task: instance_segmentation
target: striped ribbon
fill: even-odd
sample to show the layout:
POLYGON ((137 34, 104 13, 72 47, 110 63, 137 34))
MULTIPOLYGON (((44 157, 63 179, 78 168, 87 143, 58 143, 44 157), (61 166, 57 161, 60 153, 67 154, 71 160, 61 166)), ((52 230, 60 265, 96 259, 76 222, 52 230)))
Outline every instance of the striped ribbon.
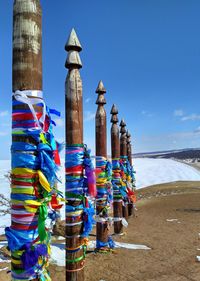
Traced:
POLYGON ((90 152, 84 145, 80 144, 70 145, 66 145, 66 158, 65 162, 66 184, 66 201, 67 199, 66 208, 66 235, 67 239, 72 239, 75 237, 80 238, 81 243, 76 249, 72 248, 67 243, 66 254, 66 271, 69 272, 82 270, 84 265, 86 249, 85 244, 85 237, 87 237, 91 231, 93 222, 94 209, 91 202, 88 198, 95 195, 95 179, 94 168, 90 156, 90 152), (75 270, 71 267, 76 263, 76 268, 75 270))
POLYGON ((45 223, 48 216, 48 207, 53 197, 57 197, 59 195, 55 186, 57 181, 56 171, 58 162, 54 155, 59 156, 54 152, 58 147, 53 135, 50 111, 43 101, 41 91, 16 91, 13 95, 12 132, 12 136, 18 136, 18 141, 14 140, 11 148, 12 158, 11 185, 11 226, 5 229, 5 231, 8 241, 8 245, 11 251, 12 258, 11 268, 12 280, 17 281, 37 279, 41 281, 50 281, 51 279, 47 270, 50 254, 50 235, 45 223), (32 143, 26 142, 27 137, 32 143))

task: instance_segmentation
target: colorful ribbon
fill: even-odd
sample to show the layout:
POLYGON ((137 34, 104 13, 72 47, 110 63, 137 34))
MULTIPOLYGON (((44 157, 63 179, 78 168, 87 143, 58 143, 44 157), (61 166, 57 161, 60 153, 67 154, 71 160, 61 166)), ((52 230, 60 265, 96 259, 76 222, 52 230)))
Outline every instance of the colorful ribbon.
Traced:
POLYGON ((12 157, 11 186, 11 227, 5 229, 5 233, 7 237, 12 256, 12 265, 11 269, 12 279, 16 281, 37 279, 41 281, 50 281, 51 279, 48 273, 47 268, 50 255, 50 235, 45 223, 48 216, 48 212, 49 206, 57 208, 60 194, 55 187, 58 180, 56 174, 60 161, 58 153, 60 146, 55 140, 52 130, 52 120, 50 114, 60 115, 57 111, 48 109, 45 104, 42 98, 42 92, 38 91, 16 91, 13 95, 12 134, 14 138, 11 149, 12 157))
MULTIPOLYGON (((90 151, 84 145, 80 144, 70 145, 66 145, 66 159, 65 163, 66 181, 66 201, 67 199, 66 208, 66 235, 67 239, 74 238, 74 236, 79 237, 84 240, 88 236, 92 229, 93 224, 94 208, 89 198, 96 195, 95 174, 93 165, 90 156, 90 151)), ((75 249, 70 248, 67 244, 66 257, 67 272, 71 272, 72 270, 70 266, 74 263, 81 263, 81 268, 77 268, 76 271, 81 270, 83 267, 84 262, 85 258, 85 248, 84 243, 75 249), (76 253, 76 258, 71 258, 72 253, 76 253), (83 254, 80 252, 83 251, 83 254)))

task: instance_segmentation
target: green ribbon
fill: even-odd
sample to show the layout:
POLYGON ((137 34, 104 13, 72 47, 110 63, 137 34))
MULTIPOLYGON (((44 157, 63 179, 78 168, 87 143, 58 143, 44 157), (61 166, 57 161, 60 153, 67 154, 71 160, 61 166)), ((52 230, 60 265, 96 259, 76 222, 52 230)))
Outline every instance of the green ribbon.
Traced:
POLYGON ((38 225, 38 231, 41 243, 42 242, 47 239, 47 233, 45 229, 45 220, 46 220, 48 215, 47 206, 46 204, 42 204, 39 208, 39 212, 38 225))

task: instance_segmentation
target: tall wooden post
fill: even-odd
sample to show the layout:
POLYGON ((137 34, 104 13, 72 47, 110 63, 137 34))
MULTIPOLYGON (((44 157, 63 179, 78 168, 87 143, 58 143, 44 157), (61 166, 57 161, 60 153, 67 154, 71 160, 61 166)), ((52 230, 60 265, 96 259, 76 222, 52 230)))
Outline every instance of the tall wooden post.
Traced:
MULTIPOLYGON (((79 56, 79 53, 82 49, 81 45, 74 29, 73 28, 64 49, 68 52, 68 55, 65 66, 68 70, 68 74, 66 78, 65 89, 66 129, 66 146, 68 150, 72 146, 72 150, 77 150, 77 146, 83 146, 83 117, 82 94, 82 82, 79 70, 82 66, 81 60, 79 56)), ((66 249, 67 247, 66 256, 66 280, 71 281, 84 281, 84 247, 82 247, 83 240, 80 236, 83 231, 83 225, 81 224, 83 211, 82 204, 83 206, 83 198, 81 200, 82 190, 78 191, 78 187, 82 187, 80 181, 83 176, 83 170, 82 163, 77 171, 73 170, 73 164, 70 168, 69 172, 66 171, 66 185, 70 179, 68 178, 78 178, 78 182, 76 190, 71 190, 66 186, 66 196, 67 200, 66 213, 66 249), (74 209, 75 214, 71 213, 74 209)), ((66 164, 68 161, 69 155, 66 153, 66 164)))
POLYGON ((131 135, 129 131, 127 129, 127 135, 126 133, 127 139, 127 154, 129 162, 132 168, 132 148, 131 139, 131 135))
POLYGON ((17 90, 28 90, 32 89, 37 90, 42 90, 42 47, 41 40, 42 42, 41 17, 42 13, 41 11, 40 0, 14 0, 13 21, 13 73, 12 77, 13 81, 13 93, 17 90))
POLYGON ((114 231, 117 235, 123 232, 122 217, 123 217, 122 206, 122 196, 120 192, 119 188, 121 184, 120 181, 121 181, 120 172, 120 162, 119 164, 120 156, 120 141, 119 137, 118 114, 118 110, 115 104, 113 104, 111 111, 112 116, 111 119, 112 126, 111 129, 111 141, 112 161, 112 166, 113 176, 112 180, 113 186, 113 203, 114 223, 114 231))
POLYGON ((100 81, 96 90, 96 92, 98 95, 96 102, 96 103, 98 106, 95 119, 96 123, 96 156, 101 156, 107 158, 107 129, 106 112, 104 106, 106 103, 106 101, 104 95, 106 93, 106 89, 105 89, 102 81, 100 81))
MULTIPOLYGON (((42 45, 41 14, 40 0, 14 0, 13 17, 13 54, 12 77, 12 89, 14 94, 17 90, 24 91, 35 90, 35 94, 30 94, 32 98, 38 98, 42 100, 42 93, 40 92, 42 89, 42 45)), ((37 141, 31 136, 27 134, 18 134, 12 133, 12 141, 13 145, 18 142, 23 142, 38 145, 37 141)), ((21 275, 15 272, 21 271, 23 272, 23 266, 20 260, 14 263, 12 258, 11 266, 12 268, 12 280, 19 279, 16 277, 21 275)), ((17 207, 12 204, 12 211, 11 220, 12 222, 11 229, 25 229, 23 224, 16 223, 14 214, 17 207)), ((29 106, 25 104, 13 103, 13 111, 28 110, 29 106)), ((34 106, 36 114, 42 111, 42 106, 34 106)), ((31 178, 33 182, 39 181, 36 175, 31 178)), ((31 228, 32 222, 30 222, 29 228, 27 225, 27 229, 31 228)), ((14 176, 15 175, 11 174, 13 184, 14 176)), ((26 155, 27 151, 20 151, 26 155)), ((31 280, 39 280, 37 277, 31 280)), ((12 156, 12 165, 14 160, 12 156)), ((13 192, 10 197, 13 198, 13 192)), ((13 102, 16 100, 13 97, 13 102)), ((12 252, 13 255, 16 252, 12 252)), ((35 218, 37 218, 36 214, 35 218)), ((25 234, 23 238, 25 238, 25 234)))
POLYGON ((106 92, 102 81, 100 81, 96 90, 96 92, 98 95, 96 102, 98 106, 96 113, 95 121, 96 135, 96 167, 99 171, 99 175, 97 175, 97 189, 96 208, 96 212, 97 216, 101 216, 104 220, 97 222, 96 229, 97 249, 104 245, 107 246, 108 240, 108 232, 109 234, 108 225, 108 221, 106 220, 107 214, 107 210, 106 208, 108 204, 107 188, 106 183, 101 177, 102 173, 105 173, 107 157, 107 129, 106 112, 104 106, 106 102, 104 95, 106 92))
MULTIPOLYGON (((121 126, 120 133, 120 156, 122 163, 126 163, 127 157, 127 143, 126 128, 126 124, 123 118, 120 123, 120 128, 121 126)), ((127 221, 128 217, 128 201, 126 198, 123 203, 123 216, 127 221)), ((125 183, 126 183, 126 175, 124 179, 125 183)))
MULTIPOLYGON (((132 150, 131 139, 131 135, 129 131, 127 129, 126 137, 127 135, 127 155, 130 166, 131 177, 130 180, 131 187, 132 187, 133 181, 132 175, 133 171, 132 162, 132 150)), ((128 208, 128 215, 131 216, 133 215, 134 207, 133 208, 133 204, 129 199, 128 208)))

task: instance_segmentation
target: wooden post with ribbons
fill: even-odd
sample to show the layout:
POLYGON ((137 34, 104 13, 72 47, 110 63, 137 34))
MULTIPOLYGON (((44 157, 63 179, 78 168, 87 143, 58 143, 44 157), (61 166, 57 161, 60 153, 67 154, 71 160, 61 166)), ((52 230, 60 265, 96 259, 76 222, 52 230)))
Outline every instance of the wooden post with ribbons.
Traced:
POLYGON ((76 158, 83 152, 83 116, 82 93, 82 81, 80 75, 79 69, 82 68, 82 64, 79 53, 82 49, 81 45, 74 29, 73 28, 64 49, 68 52, 68 56, 65 65, 68 70, 68 74, 66 78, 65 86, 66 128, 66 201, 67 199, 66 208, 66 280, 73 281, 84 281, 84 254, 83 239, 81 235, 83 231, 82 217, 83 213, 83 192, 82 187, 83 167, 82 162, 77 164, 77 169, 71 158, 76 158), (73 189, 73 180, 75 184, 73 189), (71 150, 72 154, 69 154, 71 150))
POLYGON ((112 125, 111 130, 111 148, 112 164, 112 168, 113 176, 112 174, 113 194, 113 205, 114 227, 114 232, 115 234, 119 234, 123 232, 123 228, 122 219, 123 215, 122 208, 122 196, 120 190, 121 183, 120 168, 120 141, 119 130, 118 121, 119 123, 118 116, 118 110, 115 104, 113 104, 111 111, 111 121, 112 125))
MULTIPOLYGON (((126 168, 127 154, 127 143, 126 128, 126 124, 123 118, 120 123, 120 158, 121 163, 122 167, 126 168)), ((127 221, 128 219, 128 196, 127 196, 123 198, 123 216, 127 221)), ((123 173, 122 180, 123 182, 126 187, 126 172, 124 171, 121 172, 123 173)))
POLYGON ((96 208, 96 218, 97 222, 96 226, 96 247, 97 251, 106 251, 110 248, 112 248, 111 241, 112 240, 109 235, 109 223, 107 218, 108 216, 109 203, 110 199, 109 197, 111 190, 111 183, 109 182, 111 178, 111 166, 107 160, 107 127, 106 112, 104 106, 106 102, 104 95, 106 92, 102 81, 100 81, 96 90, 96 92, 98 95, 96 103, 98 106, 96 113, 95 121, 96 131, 96 169, 97 173, 96 182, 97 187, 96 208))
POLYGON ((57 144, 52 133, 51 117, 50 113, 43 100, 42 83, 42 37, 41 20, 42 14, 39 0, 15 0, 13 11, 13 55, 12 78, 12 88, 13 92, 12 103, 12 137, 11 158, 12 162, 11 179, 11 227, 6 228, 5 232, 8 240, 8 245, 11 251, 11 280, 51 280, 47 269, 49 257, 50 239, 50 235, 48 230, 45 225, 48 214, 47 207, 51 202, 53 194, 56 196, 56 192, 54 188, 56 180, 56 170, 57 164, 54 157, 57 152, 57 144))
MULTIPOLYGON (((28 90, 38 90, 39 94, 42 90, 42 43, 41 10, 40 1, 35 0, 27 1, 14 0, 13 17, 13 56, 12 79, 12 85, 13 93, 19 90, 21 91, 28 90), (35 30, 32 34, 31 29, 34 30, 35 25, 35 30)), ((17 135, 13 130, 12 135, 12 145, 18 142, 24 142, 30 144, 36 145, 37 141, 30 135, 26 134, 17 135)), ((20 269, 23 273, 23 266, 19 258, 19 257, 14 258, 11 263, 12 271, 12 280, 16 279, 20 280, 21 276, 17 273, 20 269), (20 264, 15 263, 16 259, 20 264)), ((14 112, 19 111, 28 110, 28 105, 21 103, 17 103, 15 98, 13 96, 13 104, 12 108, 14 112)), ((15 216, 11 215, 11 230, 16 227, 16 223, 13 222, 15 216)), ((42 107, 40 106, 35 107, 37 113, 42 112, 42 107)), ((13 204, 12 204, 12 214, 19 207, 13 204)), ((32 179, 33 183, 37 181, 37 176, 33 175, 32 179)), ((13 185, 15 178, 14 172, 11 175, 13 185)), ((15 257, 15 250, 11 250, 12 258, 15 257)), ((32 280, 39 280, 35 273, 32 280)), ((12 163, 14 159, 14 155, 12 152, 12 163)), ((31 222, 27 228, 27 230, 31 227, 31 222)), ((42 96, 38 97, 42 99, 42 96)), ((24 226, 22 222, 21 226, 24 226)), ((20 230, 20 224, 18 226, 20 230)), ((12 164, 12 169, 14 168, 12 164)), ((23 230, 21 230, 22 234, 23 230)), ((12 199, 12 192, 11 197, 12 199)))

